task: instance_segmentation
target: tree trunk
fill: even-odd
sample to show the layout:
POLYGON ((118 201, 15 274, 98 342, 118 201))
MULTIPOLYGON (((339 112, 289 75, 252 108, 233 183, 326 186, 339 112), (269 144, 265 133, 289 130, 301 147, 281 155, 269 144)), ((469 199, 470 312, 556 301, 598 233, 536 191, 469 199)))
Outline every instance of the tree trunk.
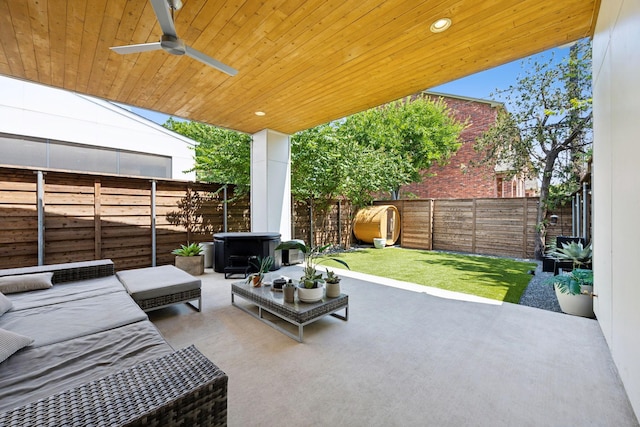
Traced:
POLYGON ((535 259, 542 259, 545 250, 546 225, 545 221, 547 214, 547 205, 552 176, 555 163, 559 153, 556 151, 551 151, 547 156, 541 182, 539 202, 537 211, 536 226, 535 253, 535 259))

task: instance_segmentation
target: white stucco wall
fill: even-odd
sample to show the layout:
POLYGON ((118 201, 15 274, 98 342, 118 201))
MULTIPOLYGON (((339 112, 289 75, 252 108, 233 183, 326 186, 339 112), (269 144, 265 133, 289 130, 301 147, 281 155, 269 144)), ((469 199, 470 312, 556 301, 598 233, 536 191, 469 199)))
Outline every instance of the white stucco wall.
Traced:
POLYGON ((252 232, 277 232, 281 234, 281 241, 291 240, 291 193, 290 189, 291 175, 290 163, 291 157, 289 136, 266 128, 252 136, 251 157, 251 228, 252 232))
POLYGON ((112 148, 172 157, 172 179, 195 180, 195 173, 182 172, 193 167, 193 152, 190 148, 193 144, 192 140, 185 138, 131 112, 105 101, 46 86, 0 76, 0 132, 112 148))
MULTIPOLYGON (((640 415, 640 277, 638 273, 638 245, 640 237, 640 110, 640 0, 602 0, 596 27, 593 46, 594 107, 594 162, 593 167, 594 273, 595 293, 599 296, 593 300, 595 311, 636 414, 640 415)), ((584 373, 588 376, 588 366, 584 373)))

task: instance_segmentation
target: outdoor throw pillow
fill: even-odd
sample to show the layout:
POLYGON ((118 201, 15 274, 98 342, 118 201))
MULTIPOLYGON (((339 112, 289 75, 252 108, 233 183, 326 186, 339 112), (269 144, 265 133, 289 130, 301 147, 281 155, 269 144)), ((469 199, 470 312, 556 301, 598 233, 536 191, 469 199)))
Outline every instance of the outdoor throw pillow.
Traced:
POLYGON ((1 316, 5 313, 13 308, 13 304, 12 303, 6 296, 1 293, 0 294, 0 316, 1 316))
POLYGON ((39 273, 0 277, 0 292, 6 294, 29 291, 32 290, 47 289, 53 287, 52 282, 53 272, 47 272, 45 273, 39 273))
POLYGON ((2 329, 0 329, 0 363, 4 361, 19 350, 33 343, 34 339, 2 329))

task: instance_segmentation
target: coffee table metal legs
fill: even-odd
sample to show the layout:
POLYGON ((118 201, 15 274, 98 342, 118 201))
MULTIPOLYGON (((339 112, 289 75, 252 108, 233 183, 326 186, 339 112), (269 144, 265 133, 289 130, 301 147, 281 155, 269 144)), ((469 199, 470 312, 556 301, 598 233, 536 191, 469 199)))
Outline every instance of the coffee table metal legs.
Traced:
POLYGON ((314 318, 303 323, 300 323, 286 317, 281 314, 274 312, 260 305, 259 302, 245 298, 241 295, 232 292, 231 297, 232 306, 233 305, 291 338, 299 342, 303 343, 303 327, 327 315, 329 315, 348 322, 348 304, 333 311, 325 313, 320 316, 314 318), (263 310, 281 319, 298 327, 298 335, 294 334, 263 316, 263 310), (258 314, 241 305, 235 304, 235 295, 242 298, 258 307, 258 314), (344 316, 336 313, 343 309, 345 310, 344 316))

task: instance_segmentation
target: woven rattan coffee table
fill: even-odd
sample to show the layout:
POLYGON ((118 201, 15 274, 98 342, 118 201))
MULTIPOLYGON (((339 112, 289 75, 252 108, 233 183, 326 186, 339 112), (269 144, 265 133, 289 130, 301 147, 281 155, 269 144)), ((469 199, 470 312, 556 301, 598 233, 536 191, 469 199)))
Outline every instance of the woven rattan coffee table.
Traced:
POLYGON ((301 303, 296 296, 294 303, 288 303, 284 301, 283 293, 274 291, 268 286, 255 287, 245 282, 232 283, 231 299, 232 304, 286 335, 298 341, 303 343, 303 327, 325 316, 330 315, 345 321, 348 321, 348 295, 342 294, 335 298, 329 298, 325 295, 321 301, 314 303, 301 303), (263 316, 263 310, 276 316, 298 327, 297 335, 285 329, 263 316), (249 301, 258 307, 257 313, 244 306, 235 303, 235 295, 249 301), (335 312, 345 309, 344 317, 335 312))

